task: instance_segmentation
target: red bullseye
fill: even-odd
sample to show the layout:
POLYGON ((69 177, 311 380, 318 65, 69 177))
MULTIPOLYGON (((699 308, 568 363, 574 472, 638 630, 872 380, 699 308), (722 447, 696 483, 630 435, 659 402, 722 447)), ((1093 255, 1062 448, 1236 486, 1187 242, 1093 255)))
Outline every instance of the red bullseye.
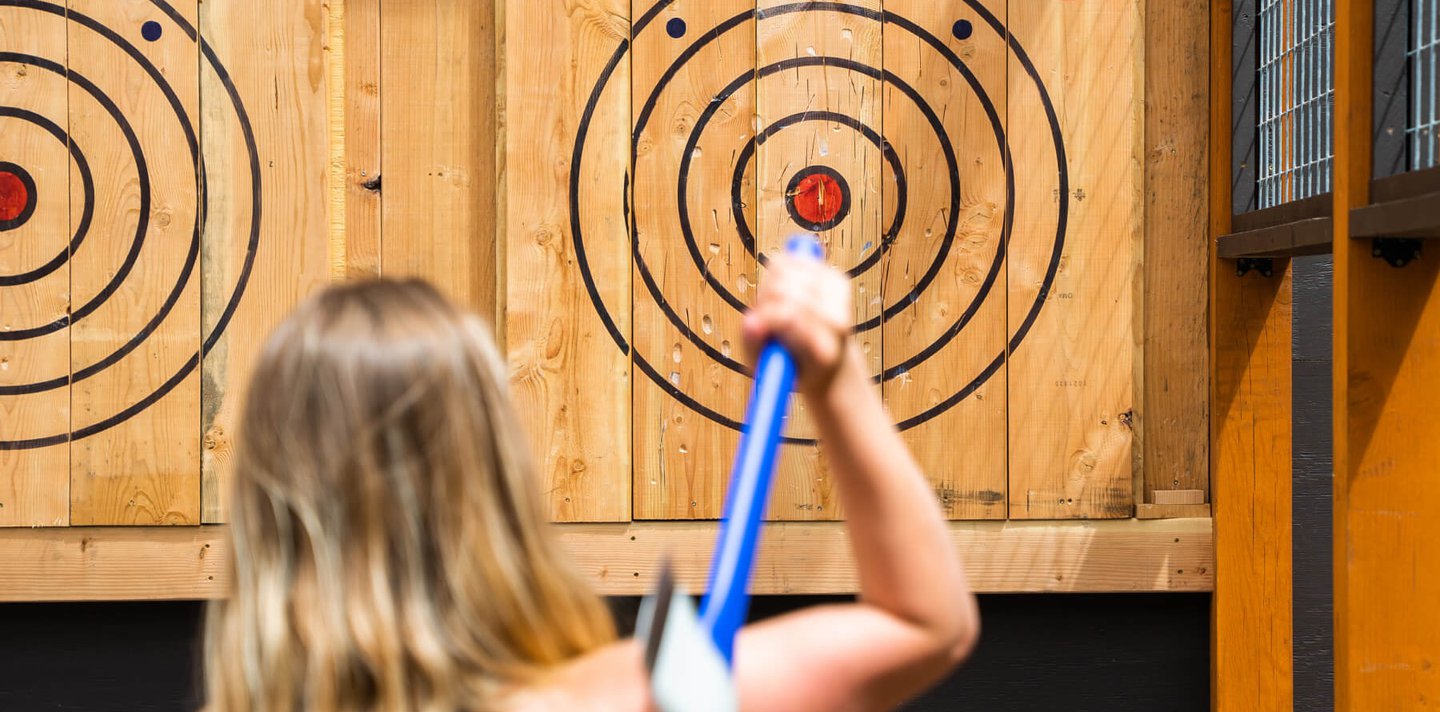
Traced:
POLYGON ((848 185, 838 172, 826 166, 812 166, 802 170, 792 178, 786 192, 786 206, 794 221, 803 228, 816 231, 829 229, 840 223, 849 212, 850 193, 848 185))
POLYGON ((797 187, 794 198, 797 213, 809 223, 822 223, 830 221, 841 210, 842 192, 840 186, 835 180, 825 175, 815 174, 804 177, 797 187))
POLYGON ((0 170, 0 222, 12 222, 20 218, 27 210, 33 197, 30 189, 25 180, 15 172, 7 170, 0 170))

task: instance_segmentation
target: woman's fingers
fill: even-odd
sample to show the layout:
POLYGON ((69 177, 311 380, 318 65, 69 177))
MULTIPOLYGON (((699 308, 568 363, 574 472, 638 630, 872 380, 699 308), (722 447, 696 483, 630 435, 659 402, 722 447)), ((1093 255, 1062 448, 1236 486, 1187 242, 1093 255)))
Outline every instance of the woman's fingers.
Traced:
POLYGON ((742 318, 741 327, 745 347, 753 358, 758 352, 768 334, 768 329, 763 316, 759 312, 758 306, 746 312, 742 318))
POLYGON ((774 255, 768 261, 768 266, 757 291, 755 304, 742 320, 742 334, 752 362, 765 342, 773 338, 784 344, 799 363, 802 384, 822 384, 845 356, 845 340, 850 330, 852 311, 849 280, 841 273, 822 263, 800 260, 784 255, 774 255))

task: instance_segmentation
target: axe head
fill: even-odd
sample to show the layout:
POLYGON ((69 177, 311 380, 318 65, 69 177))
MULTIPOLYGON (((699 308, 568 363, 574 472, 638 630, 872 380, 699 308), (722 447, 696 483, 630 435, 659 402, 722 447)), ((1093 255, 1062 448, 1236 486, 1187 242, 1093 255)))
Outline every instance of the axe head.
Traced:
POLYGON ((650 689, 656 708, 662 712, 735 712, 738 708, 738 700, 729 668, 707 629, 702 624, 692 598, 675 581, 668 560, 663 567, 657 592, 642 601, 637 621, 636 638, 645 642, 645 663, 651 679, 650 689))

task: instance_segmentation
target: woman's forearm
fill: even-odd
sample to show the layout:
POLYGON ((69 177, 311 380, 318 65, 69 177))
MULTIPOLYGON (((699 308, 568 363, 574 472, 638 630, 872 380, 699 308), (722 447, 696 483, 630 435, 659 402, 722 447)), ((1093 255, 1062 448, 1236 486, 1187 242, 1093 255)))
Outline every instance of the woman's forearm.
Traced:
POLYGON ((966 647, 976 634, 975 603, 934 494, 892 422, 865 370, 857 348, 850 344, 845 360, 822 392, 807 397, 843 503, 864 600, 966 647))

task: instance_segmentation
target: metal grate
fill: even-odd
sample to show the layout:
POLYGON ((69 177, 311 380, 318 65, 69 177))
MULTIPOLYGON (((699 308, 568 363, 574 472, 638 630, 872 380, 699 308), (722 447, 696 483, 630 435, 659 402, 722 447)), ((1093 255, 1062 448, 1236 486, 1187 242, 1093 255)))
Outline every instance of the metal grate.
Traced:
POLYGON ((1259 76, 1259 138, 1258 207, 1262 209, 1330 191, 1333 149, 1333 40, 1334 12, 1332 0, 1261 0, 1258 34, 1260 39, 1259 76))
POLYGON ((1437 57, 1440 53, 1440 0, 1411 0, 1411 28, 1408 54, 1411 80, 1410 92, 1411 102, 1407 133, 1411 169, 1431 168, 1437 165, 1437 132, 1440 128, 1440 103, 1437 99, 1437 57))

